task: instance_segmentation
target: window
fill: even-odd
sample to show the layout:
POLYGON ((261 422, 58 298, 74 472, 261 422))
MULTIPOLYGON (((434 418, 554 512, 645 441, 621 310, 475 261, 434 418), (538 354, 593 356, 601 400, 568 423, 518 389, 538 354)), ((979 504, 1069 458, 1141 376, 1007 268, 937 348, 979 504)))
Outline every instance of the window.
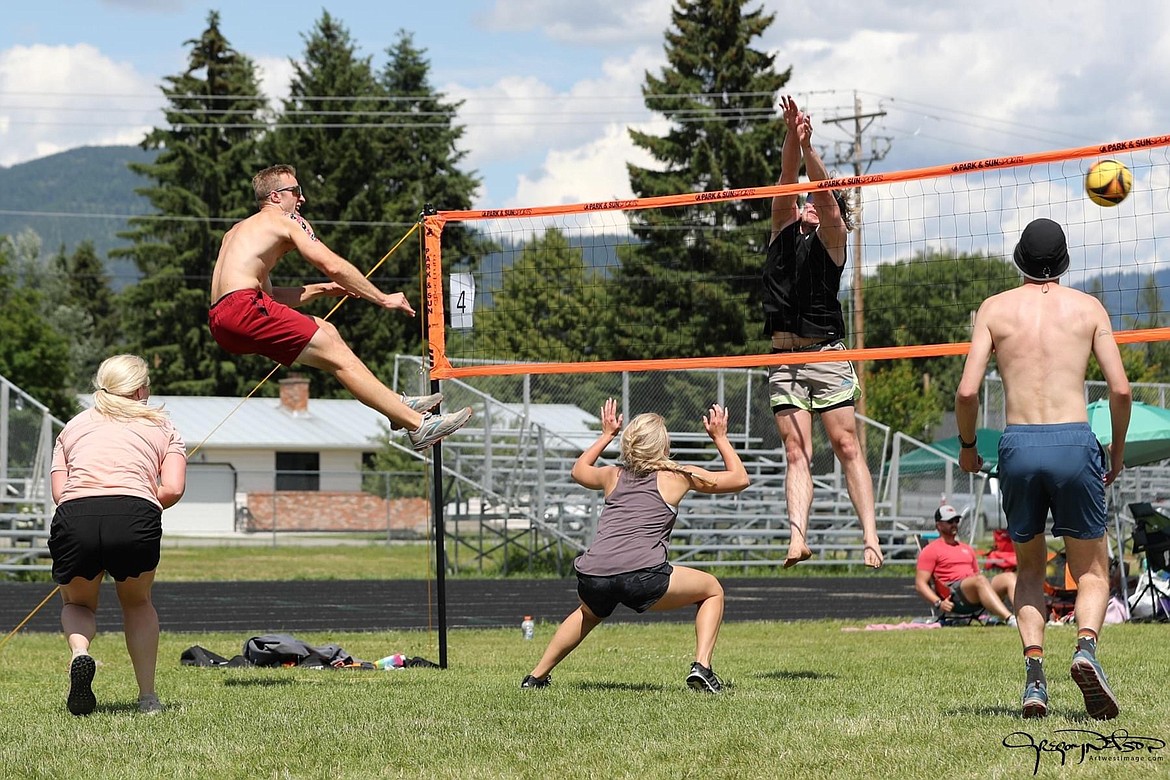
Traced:
POLYGON ((276 472, 275 487, 276 491, 318 491, 320 487, 320 454, 316 452, 275 452, 275 468, 276 472))

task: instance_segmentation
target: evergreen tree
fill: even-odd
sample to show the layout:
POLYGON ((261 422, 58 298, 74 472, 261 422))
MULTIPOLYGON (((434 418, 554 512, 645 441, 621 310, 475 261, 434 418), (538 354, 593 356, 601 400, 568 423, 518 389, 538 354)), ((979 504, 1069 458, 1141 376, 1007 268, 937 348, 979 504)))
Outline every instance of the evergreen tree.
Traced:
MULTIPOLYGON (((306 37, 302 61, 295 61, 290 91, 273 133, 265 145, 270 160, 294 165, 306 200, 302 210, 323 242, 366 274, 410 226, 410 221, 390 229, 381 223, 383 196, 370 176, 379 169, 386 139, 378 116, 384 105, 369 57, 359 57, 356 44, 344 25, 325 11, 306 37)), ((377 375, 388 377, 376 357, 385 354, 391 358, 405 343, 408 331, 418 322, 395 312, 388 312, 360 300, 346 301, 329 318, 355 351, 377 375)), ((278 286, 324 280, 320 273, 292 252, 274 269, 278 286)), ((396 260, 392 257, 369 278, 384 292, 404 291, 417 309, 420 300, 387 267, 396 260)), ((348 397, 343 388, 332 376, 314 376, 315 395, 348 397)), ((323 317, 337 302, 329 299, 312 305, 304 311, 323 317)), ((404 244, 398 253, 414 257, 412 244, 404 244)))
MULTIPOLYGON (((784 127, 773 102, 791 72, 776 73, 773 56, 750 47, 775 19, 761 10, 745 11, 746 0, 677 0, 666 36, 667 66, 658 77, 647 73, 643 93, 647 107, 667 119, 673 127, 662 137, 631 129, 633 143, 651 153, 659 164, 649 168, 628 166, 632 190, 639 197, 742 188, 773 183, 778 178, 784 127)), ((619 339, 619 357, 632 358, 732 354, 759 351, 762 337, 759 288, 770 217, 770 199, 755 199, 683 208, 641 210, 630 213, 631 227, 640 244, 621 253, 620 301, 610 310, 619 339)))
POLYGON ((51 323, 44 313, 45 302, 38 285, 23 283, 39 261, 38 257, 25 254, 29 249, 39 249, 39 240, 31 241, 27 235, 14 240, 6 235, 0 237, 0 374, 45 405, 60 419, 67 419, 77 412, 77 405, 69 389, 73 382, 69 359, 69 339, 51 323))
POLYGON ((119 311, 104 266, 91 241, 83 241, 70 256, 63 249, 52 259, 52 283, 45 286, 48 316, 60 331, 70 335, 69 350, 71 373, 74 378, 73 391, 90 392, 90 381, 102 360, 124 350, 119 311))
MULTIPOLYGON (((267 147, 270 159, 294 165, 306 193, 305 213, 325 243, 367 273, 410 231, 428 201, 443 209, 467 209, 478 181, 456 169, 463 154, 454 148, 464 130, 451 122, 458 105, 446 103, 428 84, 429 65, 404 31, 388 54, 390 58, 380 76, 375 75, 369 57, 360 57, 347 29, 325 11, 306 40, 303 62, 295 63, 290 95, 267 147)), ((397 352, 419 353, 422 318, 412 319, 354 301, 341 306, 331 318, 342 334, 377 375, 390 377, 397 352)), ((420 235, 400 245, 369 278, 382 290, 405 292, 416 309, 422 309, 420 235)), ((464 228, 452 225, 444 234, 445 257, 459 258, 471 239, 464 228)), ((281 262, 278 273, 314 276, 315 270, 281 262)), ((339 384, 329 378, 322 395, 343 394, 339 384)))
POLYGON ((259 166, 256 143, 265 110, 254 63, 231 47, 220 31, 218 12, 208 14, 208 26, 199 38, 185 42, 190 47, 187 70, 165 79, 167 127, 151 130, 141 146, 161 150, 154 163, 131 163, 131 169, 154 182, 137 191, 149 199, 157 214, 130 219, 131 230, 123 235, 134 243, 130 248, 112 253, 133 258, 143 278, 122 292, 122 316, 131 349, 146 358, 152 370, 152 388, 159 393, 238 395, 248 390, 271 369, 270 360, 231 356, 218 346, 206 327, 211 275, 223 233, 230 224, 256 211, 250 180, 259 166))
POLYGON ((594 360, 604 351, 607 334, 597 327, 596 313, 600 308, 600 288, 589 283, 593 272, 588 269, 581 249, 572 247, 561 230, 550 229, 542 236, 532 235, 513 264, 502 269, 502 286, 492 294, 493 305, 477 315, 476 330, 482 335, 476 352, 487 358, 516 361, 567 362, 594 360))

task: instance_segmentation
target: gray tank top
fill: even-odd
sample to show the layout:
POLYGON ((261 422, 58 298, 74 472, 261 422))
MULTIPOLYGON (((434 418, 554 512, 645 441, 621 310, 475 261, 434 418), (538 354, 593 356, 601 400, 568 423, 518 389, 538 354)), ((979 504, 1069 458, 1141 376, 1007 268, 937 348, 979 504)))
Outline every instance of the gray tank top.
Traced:
POLYGON ((664 501, 657 487, 657 471, 638 478, 622 468, 615 489, 605 498, 604 507, 599 518, 596 537, 585 553, 575 560, 576 570, 584 575, 608 576, 657 566, 667 561, 669 538, 677 517, 677 509, 664 501))

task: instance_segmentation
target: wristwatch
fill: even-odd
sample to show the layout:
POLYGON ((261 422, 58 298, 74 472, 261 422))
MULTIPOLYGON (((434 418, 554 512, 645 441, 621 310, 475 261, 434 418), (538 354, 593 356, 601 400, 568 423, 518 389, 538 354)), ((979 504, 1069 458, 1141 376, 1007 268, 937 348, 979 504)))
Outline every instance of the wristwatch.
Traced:
POLYGON ((961 448, 968 449, 975 448, 977 444, 977 439, 969 442, 965 441, 960 434, 958 438, 961 448))
POLYGON ((943 600, 940 598, 938 599, 937 599, 933 606, 934 609, 938 609, 940 607, 943 600))

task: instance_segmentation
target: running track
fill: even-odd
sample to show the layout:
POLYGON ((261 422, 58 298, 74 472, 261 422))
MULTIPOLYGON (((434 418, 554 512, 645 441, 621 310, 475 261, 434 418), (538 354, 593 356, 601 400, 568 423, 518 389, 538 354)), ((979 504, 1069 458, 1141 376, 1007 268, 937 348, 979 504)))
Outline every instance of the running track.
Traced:
MULTIPOLYGON (((424 581, 389 580, 385 581, 301 581, 156 583, 153 592, 162 630, 178 632, 234 632, 247 634, 341 631, 372 631, 435 628, 435 585, 424 581)), ((912 578, 911 577, 725 578, 725 621, 838 619, 862 622, 926 616, 930 610, 915 594, 912 578)), ((518 626, 523 615, 532 614, 537 621, 560 622, 577 604, 574 580, 475 580, 453 579, 446 582, 446 608, 448 628, 518 626)), ((53 583, 0 583, 0 635, 7 635, 50 593, 53 583)), ((693 611, 685 609, 638 615, 620 606, 610 619, 614 622, 641 621, 692 622, 693 611)), ((24 626, 26 631, 59 632, 60 596, 55 596, 24 626)), ((108 631, 122 623, 112 583, 103 584, 97 622, 108 631)))

